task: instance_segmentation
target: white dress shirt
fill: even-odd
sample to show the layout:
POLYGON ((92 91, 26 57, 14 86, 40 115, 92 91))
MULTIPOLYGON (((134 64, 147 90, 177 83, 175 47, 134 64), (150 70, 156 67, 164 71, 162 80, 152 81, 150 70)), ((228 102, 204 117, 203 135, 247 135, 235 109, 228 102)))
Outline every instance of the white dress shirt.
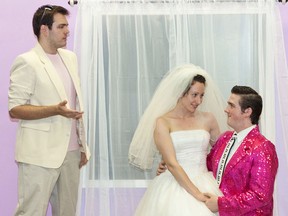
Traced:
POLYGON ((234 144, 231 149, 229 156, 228 154, 227 162, 227 164, 232 157, 244 139, 248 134, 250 131, 256 127, 256 125, 253 125, 243 130, 238 133, 237 134, 237 138, 234 144))

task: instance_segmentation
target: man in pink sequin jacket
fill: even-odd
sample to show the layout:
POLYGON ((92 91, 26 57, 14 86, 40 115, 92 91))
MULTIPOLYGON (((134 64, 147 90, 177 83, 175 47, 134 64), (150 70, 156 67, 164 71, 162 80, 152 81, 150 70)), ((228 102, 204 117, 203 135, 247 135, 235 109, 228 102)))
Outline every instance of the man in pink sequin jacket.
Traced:
POLYGON ((228 117, 228 125, 232 127, 237 134, 237 138, 235 143, 231 149, 230 154, 227 153, 227 160, 222 176, 219 168, 223 159, 224 151, 228 152, 226 147, 234 131, 228 131, 221 135, 210 152, 207 158, 207 166, 209 170, 213 171, 215 178, 219 180, 219 186, 224 196, 219 197, 209 194, 210 198, 206 202, 207 207, 214 212, 219 211, 219 216, 233 215, 258 216, 269 216, 273 215, 273 198, 274 182, 278 167, 278 161, 274 145, 260 133, 258 125, 259 118, 262 110, 262 98, 256 91, 249 87, 243 86, 234 86, 231 91, 231 95, 228 101, 228 105, 225 111, 228 117))

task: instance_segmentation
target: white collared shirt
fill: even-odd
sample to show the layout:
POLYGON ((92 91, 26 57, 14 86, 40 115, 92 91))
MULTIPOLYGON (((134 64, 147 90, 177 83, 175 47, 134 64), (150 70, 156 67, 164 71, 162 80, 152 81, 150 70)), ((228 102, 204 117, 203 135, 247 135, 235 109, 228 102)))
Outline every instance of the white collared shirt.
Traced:
POLYGON ((256 125, 253 125, 243 130, 238 133, 237 134, 237 138, 232 148, 231 149, 230 153, 227 159, 227 164, 232 157, 244 139, 248 134, 250 131, 256 127, 256 125))

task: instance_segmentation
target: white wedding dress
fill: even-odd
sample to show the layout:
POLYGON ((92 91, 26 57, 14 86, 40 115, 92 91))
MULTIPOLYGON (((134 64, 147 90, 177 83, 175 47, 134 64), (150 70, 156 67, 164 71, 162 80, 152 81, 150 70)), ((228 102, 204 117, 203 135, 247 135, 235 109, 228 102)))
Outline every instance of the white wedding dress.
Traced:
MULTIPOLYGON (((213 216, 217 214, 211 212, 205 205, 205 204, 197 200, 182 187, 178 183, 170 172, 168 170, 163 173, 152 180, 147 189, 135 212, 135 216, 213 216)), ((219 195, 222 195, 214 178, 211 172, 207 172, 206 161, 206 157, 208 150, 210 135, 206 130, 186 130, 184 131, 175 131, 170 134, 172 139, 176 154, 177 159, 179 163, 185 171, 193 183, 198 187, 201 192, 207 192, 219 195)))

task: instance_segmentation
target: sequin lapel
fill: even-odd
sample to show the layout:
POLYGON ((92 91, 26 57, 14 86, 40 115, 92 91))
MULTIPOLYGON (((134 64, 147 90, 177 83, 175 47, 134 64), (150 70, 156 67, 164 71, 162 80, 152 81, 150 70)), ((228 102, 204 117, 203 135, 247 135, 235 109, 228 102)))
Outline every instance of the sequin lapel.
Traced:
MULTIPOLYGON (((260 135, 259 128, 258 126, 257 126, 249 132, 249 133, 244 139, 240 145, 237 150, 231 158, 229 162, 228 162, 224 172, 224 176, 228 173, 241 161, 241 163, 245 162, 245 157, 250 156, 252 153, 255 147, 257 147, 259 143, 256 143, 256 138, 260 135)), ((252 158, 249 157, 247 158, 250 158, 249 160, 252 158)))

